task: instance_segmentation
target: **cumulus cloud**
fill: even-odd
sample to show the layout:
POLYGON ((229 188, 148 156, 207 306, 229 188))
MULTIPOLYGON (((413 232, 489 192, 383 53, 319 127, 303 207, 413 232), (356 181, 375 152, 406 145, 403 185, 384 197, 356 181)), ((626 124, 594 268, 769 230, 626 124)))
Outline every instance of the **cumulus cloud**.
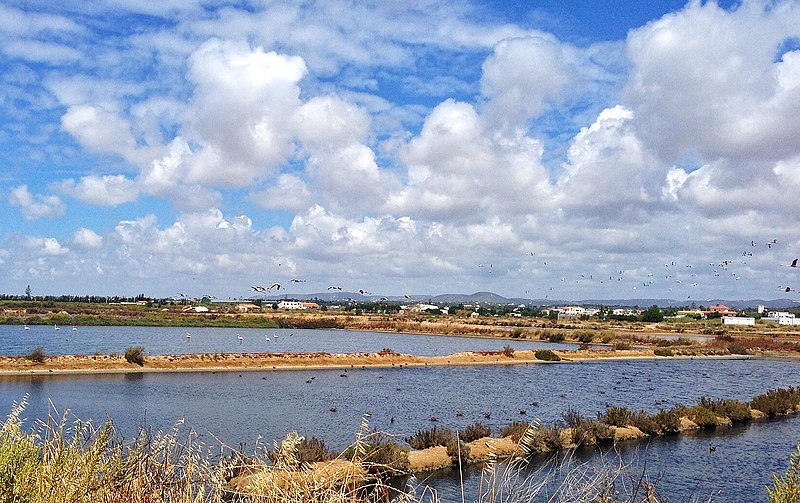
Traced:
POLYGON ((92 249, 100 248, 103 243, 103 238, 92 230, 82 227, 75 232, 73 236, 73 243, 78 246, 83 248, 92 249))
POLYGON ((71 179, 63 181, 60 190, 72 197, 91 204, 103 206, 113 206, 135 201, 140 193, 135 181, 129 179, 122 175, 109 175, 101 176, 92 175, 80 178, 77 182, 71 179))
POLYGON ((666 170, 655 157, 649 154, 632 127, 633 112, 621 106, 616 106, 602 111, 592 125, 581 129, 569 146, 563 172, 557 186, 558 197, 556 203, 561 207, 592 218, 609 220, 650 218, 653 208, 661 199, 666 170))
POLYGON ((298 84, 307 71, 302 58, 286 56, 259 47, 252 48, 246 44, 212 39, 204 44, 190 56, 188 77, 195 87, 186 131, 195 147, 191 156, 185 163, 185 177, 192 182, 237 187, 245 186, 284 163, 292 153, 290 119, 300 105, 298 84))
POLYGON ((63 129, 74 136, 84 147, 94 151, 116 153, 128 158, 132 157, 136 147, 136 141, 131 132, 129 123, 117 113, 106 110, 98 106, 88 105, 75 105, 68 108, 66 113, 62 116, 61 123, 63 129))
POLYGON ((9 204, 13 206, 19 207, 21 213, 25 219, 35 219, 45 217, 51 217, 64 216, 66 209, 64 203, 56 196, 48 196, 31 193, 26 185, 21 185, 11 189, 8 199, 9 204))
POLYGON ((447 100, 436 107, 427 118, 420 134, 410 140, 400 153, 400 158, 408 167, 407 186, 389 196, 385 209, 395 214, 411 214, 439 220, 468 220, 496 214, 500 210, 516 213, 533 210, 539 206, 549 190, 548 176, 541 164, 542 144, 520 133, 504 134, 486 127, 483 119, 471 104, 447 100))
POLYGON ((22 240, 22 246, 35 253, 47 256, 56 256, 68 254, 69 249, 61 245, 57 239, 50 237, 51 238, 28 236, 22 240))
POLYGON ((548 100, 552 100, 569 80, 561 45, 554 40, 542 37, 528 37, 501 41, 496 47, 493 54, 484 62, 481 83, 481 92, 488 101, 487 114, 493 124, 507 124, 513 127, 523 127, 527 121, 540 113, 548 100))
POLYGON ((679 161, 689 153, 696 152, 708 161, 718 158, 774 160, 800 149, 800 139, 792 133, 800 105, 800 93, 795 75, 797 62, 793 54, 775 54, 784 40, 800 35, 800 7, 794 2, 785 2, 773 5, 752 0, 729 11, 712 2, 692 2, 682 11, 668 15, 631 32, 628 38, 628 54, 633 66, 625 94, 625 104, 636 112, 636 125, 644 141, 671 163, 679 161))
POLYGON ((311 199, 311 193, 305 182, 297 176, 286 174, 278 176, 276 183, 265 190, 251 194, 250 199, 258 208, 297 212, 301 212, 309 207, 311 199))

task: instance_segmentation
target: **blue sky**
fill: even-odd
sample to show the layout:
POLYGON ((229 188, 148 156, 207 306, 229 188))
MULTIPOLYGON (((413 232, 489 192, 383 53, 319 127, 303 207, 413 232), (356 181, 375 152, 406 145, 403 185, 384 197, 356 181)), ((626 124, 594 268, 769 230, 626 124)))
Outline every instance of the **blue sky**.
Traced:
POLYGON ((800 137, 796 134, 800 109, 800 4, 788 1, 702 2, 466 2, 455 5, 439 1, 354 3, 344 1, 237 3, 176 0, 160 2, 4 2, 0 8, 0 287, 2 293, 77 294, 215 295, 221 298, 249 295, 251 285, 283 283, 287 294, 323 291, 332 284, 382 295, 492 291, 508 296, 571 299, 630 297, 689 299, 797 296, 778 289, 800 287, 800 273, 786 266, 800 254, 800 197, 800 137))

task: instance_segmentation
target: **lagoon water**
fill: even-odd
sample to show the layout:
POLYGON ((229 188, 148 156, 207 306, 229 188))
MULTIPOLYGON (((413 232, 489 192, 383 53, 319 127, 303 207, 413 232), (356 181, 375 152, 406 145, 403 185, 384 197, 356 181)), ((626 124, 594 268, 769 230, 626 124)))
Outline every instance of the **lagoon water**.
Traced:
MULTIPOLYGON (((653 411, 679 403, 692 404, 701 396, 747 400, 771 388, 799 385, 800 360, 688 360, 667 359, 656 361, 617 361, 499 366, 398 368, 196 373, 0 377, 0 414, 10 410, 13 402, 28 394, 29 403, 24 414, 30 424, 56 410, 71 409, 74 417, 99 422, 110 416, 122 434, 129 438, 142 426, 165 431, 183 418, 183 430, 193 429, 212 445, 220 441, 237 449, 242 443, 251 451, 259 438, 268 445, 291 431, 323 439, 329 447, 340 449, 353 441, 363 414, 370 413, 370 426, 402 438, 432 425, 431 416, 438 417, 437 425, 458 429, 478 420, 496 429, 515 420, 555 421, 570 407, 592 417, 608 403, 653 411)), ((735 427, 712 437, 702 434, 624 445, 619 449, 624 460, 633 459, 658 481, 671 501, 687 501, 691 496, 717 494, 716 501, 761 501, 772 472, 785 470, 790 454, 800 440, 800 418, 735 427), (711 442, 718 447, 712 454, 707 447, 711 442)), ((294 338, 282 333, 284 340, 321 342, 328 332, 338 341, 293 351, 374 351, 386 347, 409 353, 440 354, 510 343, 501 341, 392 334, 348 333, 341 331, 294 331, 294 338)), ((441 472, 430 480, 444 501, 461 501, 456 478, 441 472)), ((475 498, 479 476, 472 470, 467 477, 468 494, 475 498)), ((152 340, 145 344, 159 352, 176 352, 152 340)), ((92 353, 87 342, 63 352, 92 353)), ((126 332, 128 328, 106 329, 111 340, 115 331, 126 332)), ((598 457, 580 454, 578 458, 594 462, 598 457)), ((90 331, 82 327, 78 331, 81 337, 90 331)), ((183 329, 172 329, 180 339, 183 329)), ((224 334, 236 340, 236 331, 224 334)), ((118 345, 132 345, 132 339, 118 345)))
POLYGON ((150 327, 66 326, 32 325, 27 330, 21 325, 0 325, 0 355, 25 355, 40 345, 47 354, 66 354, 123 353, 126 347, 143 345, 149 355, 200 353, 285 352, 319 352, 338 353, 377 352, 387 347, 397 352, 428 356, 446 355, 469 350, 502 350, 506 344, 519 350, 544 348, 553 349, 575 349, 575 344, 555 344, 538 341, 443 336, 338 330, 256 329, 196 327, 150 327))

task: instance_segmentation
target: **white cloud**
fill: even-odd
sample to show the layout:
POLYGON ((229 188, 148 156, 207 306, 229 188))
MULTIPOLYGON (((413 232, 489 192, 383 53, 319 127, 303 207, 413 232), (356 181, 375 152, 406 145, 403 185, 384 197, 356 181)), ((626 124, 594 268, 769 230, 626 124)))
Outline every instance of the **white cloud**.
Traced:
POLYGON ((23 217, 27 219, 33 219, 45 217, 51 217, 64 216, 66 209, 64 203, 56 196, 35 195, 31 193, 26 185, 21 185, 11 189, 8 199, 9 204, 13 206, 18 206, 23 217))
POLYGON ((297 138, 301 140, 305 147, 313 151, 326 150, 335 150, 340 147, 362 142, 366 140, 370 129, 370 118, 364 109, 358 107, 353 104, 335 96, 325 96, 312 98, 297 109, 294 119, 297 138))
POLYGON ((286 161, 292 152, 290 119, 300 105, 298 84, 307 71, 302 58, 285 56, 241 43, 212 39, 201 46, 190 58, 188 77, 195 86, 191 107, 188 113, 190 125, 186 132, 194 154, 185 161, 186 177, 189 182, 237 187, 245 186, 267 174, 286 161))
POLYGON ((547 101, 552 100, 569 80, 561 46, 555 41, 541 37, 504 40, 498 44, 493 53, 483 64, 483 75, 481 81, 481 92, 489 101, 487 105, 487 115, 493 124, 507 124, 513 127, 522 127, 530 119, 541 113, 547 101))
POLYGON ((97 106, 85 105, 75 105, 69 107, 63 116, 61 122, 63 129, 74 136, 84 146, 93 151, 118 153, 124 157, 131 157, 136 147, 136 142, 131 132, 129 123, 117 114, 103 109, 97 106))
POLYGON ((800 109, 800 89, 791 84, 797 63, 791 54, 776 63, 776 49, 785 39, 800 36, 800 6, 792 2, 784 2, 773 5, 751 0, 728 12, 715 2, 692 2, 684 9, 631 32, 628 38, 628 53, 633 66, 625 96, 625 104, 636 112, 636 124, 643 140, 669 162, 676 162, 694 151, 708 161, 720 157, 739 159, 775 159, 800 148, 800 139, 792 131, 800 109))
POLYGON ((250 200, 259 208, 289 211, 296 212, 301 212, 309 207, 311 199, 311 193, 305 182, 297 176, 285 174, 278 176, 276 184, 263 191, 255 193, 250 196, 250 200))
POLYGON ((666 169, 660 165, 657 159, 649 154, 639 140, 631 125, 634 114, 620 105, 603 111, 589 128, 582 128, 569 146, 563 174, 557 184, 558 196, 556 203, 560 207, 574 211, 583 216, 610 221, 620 218, 624 220, 650 218, 654 205, 660 201, 666 169))
POLYGON ((447 100, 436 107, 427 118, 420 134, 410 140, 400 154, 400 158, 408 167, 408 185, 389 197, 384 209, 394 214, 408 214, 441 220, 482 220, 488 216, 503 212, 517 213, 534 210, 540 206, 549 189, 548 175, 540 163, 542 151, 540 143, 518 132, 506 134, 485 127, 482 118, 470 104, 447 100))
POLYGON ((103 243, 103 238, 99 235, 90 229, 84 228, 82 227, 75 232, 73 238, 74 244, 83 248, 92 249, 100 248, 103 243))
POLYGON ((122 175, 109 175, 101 176, 92 175, 83 177, 76 182, 71 179, 62 182, 61 189, 65 194, 90 204, 105 206, 114 206, 135 201, 139 195, 139 190, 136 183, 122 175))
POLYGON ((27 236, 22 241, 22 246, 30 250, 34 253, 46 256, 57 256, 67 254, 70 250, 67 248, 62 246, 57 239, 31 236, 27 236))

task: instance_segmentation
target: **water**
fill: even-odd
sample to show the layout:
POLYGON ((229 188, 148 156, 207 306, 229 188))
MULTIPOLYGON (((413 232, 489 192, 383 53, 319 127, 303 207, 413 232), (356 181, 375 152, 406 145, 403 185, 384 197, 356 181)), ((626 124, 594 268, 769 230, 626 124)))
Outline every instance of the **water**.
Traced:
MULTIPOLYGON (((28 393, 30 403, 24 414, 30 425, 35 418, 46 418, 52 406, 59 412, 68 407, 76 417, 100 422, 109 416, 128 439, 142 426, 165 431, 180 419, 211 443, 219 441, 236 448, 244 443, 251 450, 259 437, 268 444, 293 430, 323 439, 330 448, 342 449, 354 439, 363 413, 370 412, 370 426, 403 438, 432 425, 430 416, 438 416, 437 425, 460 429, 478 420, 496 429, 516 420, 555 421, 570 407, 592 417, 608 403, 653 411, 679 403, 692 404, 701 396, 747 400, 768 389, 799 384, 800 360, 691 360, 663 359, 655 361, 610 361, 540 365, 363 369, 151 374, 117 374, 82 376, 25 376, 0 378, 0 414, 28 393)), ((789 455, 800 441, 800 420, 796 418, 730 429, 715 437, 699 434, 620 446, 624 461, 634 459, 654 477, 672 501, 686 501, 694 495, 709 495, 721 490, 715 501, 764 501, 764 486, 771 483, 770 473, 786 469, 789 455), (712 441, 718 447, 712 455, 707 447, 712 441)), ((375 350, 385 347, 408 353, 456 352, 489 344, 505 345, 512 341, 443 338, 397 334, 373 334, 337 331, 296 331, 291 339, 286 332, 278 338, 308 351, 375 350)), ((119 329, 121 333, 156 333, 150 343, 157 351, 170 352, 156 343, 181 345, 183 329, 119 329)), ((441 472, 430 480, 445 502, 461 501, 456 478, 441 472)), ((479 475, 473 471, 467 478, 468 495, 475 497, 479 475)), ((213 330, 215 338, 235 337, 236 331, 213 330)), ((85 337, 91 330, 81 327, 75 337, 85 337)), ((596 463, 597 455, 578 457, 596 463)), ((70 350, 91 353, 84 346, 70 350)), ((204 339, 193 335, 191 345, 204 339)), ((132 339, 119 345, 132 345, 132 339)))
MULTIPOLYGON (((636 482, 644 473, 656 486, 659 494, 670 502, 709 501, 732 503, 749 503, 767 500, 765 487, 771 485, 773 473, 783 474, 788 466, 790 453, 794 452, 800 438, 800 416, 787 419, 772 420, 708 432, 699 432, 619 444, 615 450, 607 450, 601 454, 594 450, 571 451, 547 458, 543 456, 520 474, 521 478, 538 476, 539 481, 545 475, 533 473, 538 469, 557 480, 552 471, 565 457, 569 460, 562 466, 585 470, 595 469, 602 463, 614 466, 624 466, 628 481, 636 482), (716 446, 713 452, 709 450, 709 445, 716 446)), ((461 503, 461 494, 458 473, 455 469, 434 473, 424 482, 436 491, 442 502, 461 503)), ((481 488, 481 467, 473 466, 465 471, 464 488, 468 501, 475 500, 481 488)))
POLYGON ((551 349, 575 349, 577 345, 501 339, 335 330, 257 329, 194 327, 119 327, 97 326, 62 326, 57 330, 51 325, 31 325, 27 331, 20 325, 0 325, 0 355, 24 355, 41 345, 46 354, 66 354, 123 353, 126 347, 142 345, 149 355, 199 353, 288 352, 321 352, 336 353, 377 352, 387 347, 398 352, 427 356, 446 355, 469 350, 501 350, 507 345, 517 350, 546 348, 551 349), (187 331, 192 337, 186 337, 187 331))

